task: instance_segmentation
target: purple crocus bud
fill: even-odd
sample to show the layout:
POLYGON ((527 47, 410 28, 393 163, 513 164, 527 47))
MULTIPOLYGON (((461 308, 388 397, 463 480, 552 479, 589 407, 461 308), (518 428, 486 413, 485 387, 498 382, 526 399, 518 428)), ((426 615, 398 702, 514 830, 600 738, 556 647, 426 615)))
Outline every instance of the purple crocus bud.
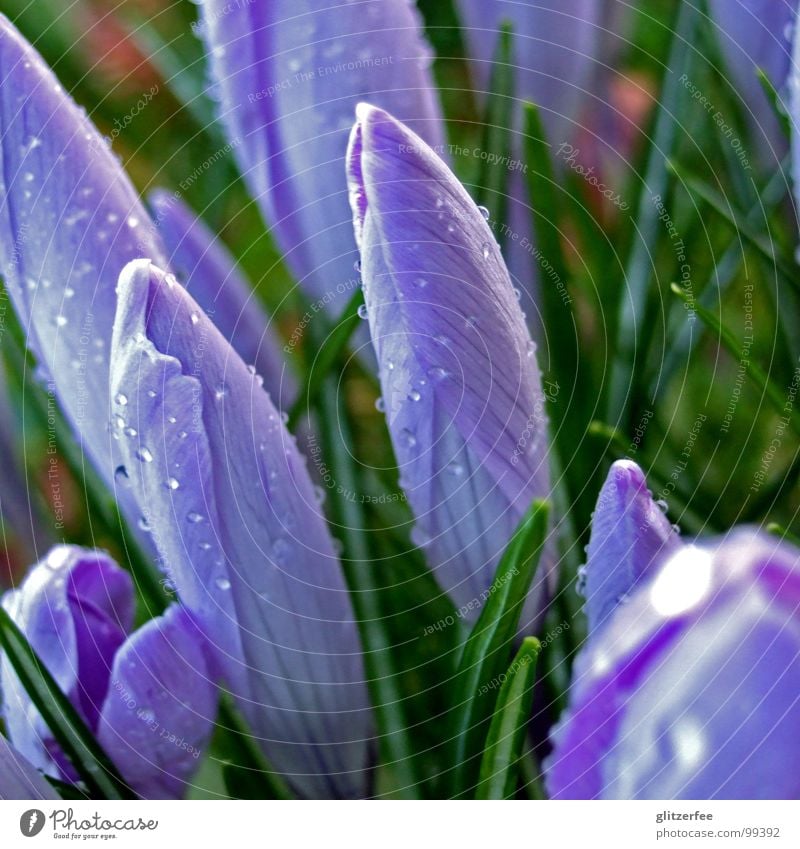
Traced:
POLYGON ((142 509, 143 517, 184 604, 194 612, 216 649, 219 668, 274 767, 288 777, 299 793, 313 797, 364 796, 370 725, 359 637, 337 555, 303 458, 266 391, 209 319, 174 278, 142 260, 128 265, 119 280, 120 307, 113 335, 112 392, 119 410, 135 433, 124 445, 126 477, 142 509))
MULTIPOLYGON (((213 728, 217 690, 208 673, 203 642, 188 613, 176 605, 132 634, 134 595, 131 578, 104 553, 65 545, 53 548, 44 560, 34 567, 20 587, 5 594, 3 604, 48 669, 135 791, 146 798, 174 798, 182 796, 213 728)), ((61 780, 74 780, 76 775, 6 659, 0 668, 5 723, 11 742, 35 767, 61 780)))
POLYGON ((613 464, 602 489, 593 515, 586 564, 582 571, 584 578, 585 609, 590 634, 595 634, 600 626, 621 602, 625 601, 643 578, 681 547, 680 537, 650 493, 643 473, 637 464, 629 460, 620 460, 613 464))
POLYGON ((223 243, 175 194, 157 189, 148 198, 154 213, 154 219, 169 252, 171 268, 240 356, 263 378, 265 388, 281 409, 288 409, 296 397, 298 384, 280 352, 274 325, 261 308, 252 290, 223 243))
POLYGON ((791 69, 792 43, 797 13, 797 0, 710 0, 709 9, 713 21, 718 29, 718 37, 733 88, 738 92, 743 107, 749 114, 755 130, 756 144, 762 157, 773 163, 780 161, 786 149, 786 143, 774 113, 774 108, 768 101, 757 75, 757 69, 762 69, 777 91, 783 93, 791 69))
POLYGON ((406 0, 364 0, 358 3, 332 4, 326 0, 258 0, 234 5, 222 0, 206 0, 202 4, 204 34, 221 105, 221 117, 227 127, 242 173, 295 277, 306 292, 337 313, 359 282, 353 266, 358 256, 352 235, 343 165, 355 103, 367 99, 392 111, 411 125, 432 145, 442 145, 443 133, 435 91, 429 71, 430 55, 414 5, 406 0))
POLYGON ((55 800, 59 798, 53 789, 36 769, 0 735, 0 800, 55 800))
POLYGON ((742 529, 710 544, 682 546, 617 609, 602 631, 589 641, 576 660, 569 708, 552 735, 553 751, 545 765, 547 785, 553 798, 740 799, 796 799, 800 793, 800 728, 797 709, 800 690, 800 550, 754 530, 742 529))
MULTIPOLYGON (((356 236, 361 252, 365 297, 372 339, 380 367, 384 407, 404 487, 416 518, 415 541, 424 548, 442 586, 472 619, 476 616, 504 548, 533 498, 549 495, 547 425, 535 349, 498 247, 484 216, 445 164, 420 137, 382 110, 361 103, 350 140, 348 170, 356 236)), ((540 598, 544 583, 541 574, 531 598, 540 598)))
POLYGON ((85 114, 65 92, 43 60, 4 16, 0 16, 0 251, 0 268, 29 345, 57 394, 59 402, 81 438, 83 446, 109 481, 114 465, 109 459, 114 447, 108 431, 108 352, 116 305, 115 287, 120 271, 129 260, 145 255, 159 262, 163 256, 160 240, 107 141, 98 133, 85 114))

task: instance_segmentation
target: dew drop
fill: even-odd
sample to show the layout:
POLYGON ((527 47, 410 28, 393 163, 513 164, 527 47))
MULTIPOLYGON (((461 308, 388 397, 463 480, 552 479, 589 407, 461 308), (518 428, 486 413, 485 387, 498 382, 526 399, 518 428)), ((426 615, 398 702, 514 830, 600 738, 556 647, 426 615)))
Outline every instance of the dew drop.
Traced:
POLYGON ((368 319, 368 310, 366 304, 361 304, 358 308, 357 313, 359 318, 363 320, 368 319))
POLYGON ((115 397, 115 401, 118 405, 122 406, 126 406, 128 403, 128 399, 125 394, 120 392, 115 397))
POLYGON ((136 456, 138 460, 145 463, 150 463, 153 459, 153 455, 147 447, 141 446, 136 452, 136 456))
POLYGON ((227 394, 227 386, 224 382, 220 382, 215 389, 215 397, 217 401, 222 400, 227 394))
POLYGON ((198 524, 204 522, 204 516, 198 512, 192 511, 187 514, 187 519, 189 523, 194 524, 198 524))
POLYGON ((490 256, 490 247, 488 243, 484 242, 481 247, 481 252, 484 260, 488 260, 490 256))
POLYGON ((484 219, 488 221, 490 218, 490 212, 488 208, 484 206, 478 206, 478 209, 484 219))
POLYGON ((136 429, 130 426, 125 427, 123 431, 126 436, 131 437, 135 437, 138 433, 136 429))
POLYGON ((461 477, 464 473, 464 468, 462 464, 457 461, 453 461, 446 467, 448 473, 456 477, 461 477))
POLYGON ((427 288, 428 282, 424 277, 419 277, 414 280, 416 286, 421 289, 427 288))
POLYGON ((412 431, 404 427, 400 434, 400 438, 405 446, 410 448, 414 447, 417 443, 416 437, 412 431))
POLYGON ((421 395, 419 391, 415 389, 412 389, 407 396, 410 401, 416 402, 421 399, 421 395))
POLYGON ((138 216, 132 215, 127 218, 127 224, 131 229, 135 228, 139 225, 139 221, 138 216))
POLYGON ((174 477, 170 477, 165 483, 165 485, 168 489, 173 491, 179 489, 180 485, 179 481, 174 477))
POLYGON ((138 523, 138 527, 143 531, 147 533, 151 532, 151 526, 149 522, 145 516, 140 516, 138 523))
POLYGON ((378 412, 384 413, 386 409, 385 401, 382 397, 378 397, 375 402, 375 407, 378 412))
POLYGON ((231 583, 229 579, 224 577, 220 577, 215 580, 215 584, 217 588, 223 591, 228 591, 231 587, 231 583))
POLYGON ((192 312, 190 316, 190 318, 192 325, 196 325, 198 324, 200 320, 199 316, 196 312, 192 312))
POLYGON ((130 481, 129 476, 126 469, 124 465, 121 465, 116 468, 114 475, 115 481, 118 485, 125 486, 130 486, 130 481))

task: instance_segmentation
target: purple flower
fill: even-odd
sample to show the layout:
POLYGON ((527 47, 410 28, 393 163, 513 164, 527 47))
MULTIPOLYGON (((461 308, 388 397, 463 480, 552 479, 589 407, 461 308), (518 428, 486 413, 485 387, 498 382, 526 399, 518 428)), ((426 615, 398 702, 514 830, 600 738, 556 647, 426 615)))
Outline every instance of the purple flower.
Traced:
POLYGON ((548 129, 551 141, 557 144, 574 138, 585 109, 591 108, 591 93, 604 74, 605 40, 612 38, 619 24, 620 3, 606 0, 544 0, 540 2, 508 0, 461 0, 458 4, 470 53, 473 60, 471 67, 479 92, 487 92, 501 26, 507 20, 513 27, 516 58, 516 97, 536 104, 542 109, 542 119, 548 129))
POLYGON ((280 351, 274 325, 261 308, 248 281, 243 276, 221 240, 174 194, 158 189, 148 197, 154 212, 154 219, 170 254, 170 267, 237 352, 264 379, 264 386, 278 406, 283 409, 289 408, 297 395, 297 384, 280 351))
POLYGON ((644 577, 681 547, 680 537, 668 520, 660 506, 653 501, 641 469, 632 461, 622 460, 613 464, 599 497, 592 521, 590 541, 587 552, 587 563, 582 572, 585 579, 584 591, 589 629, 593 634, 620 603, 626 599, 644 577))
POLYGON ((131 184, 108 145, 86 116, 66 93, 40 57, 4 16, 0 17, 0 270, 30 346, 42 373, 55 388, 60 403, 79 436, 84 449, 110 483, 115 463, 115 445, 108 432, 109 345, 116 306, 115 288, 119 274, 128 261, 143 256, 161 262, 164 255, 160 241, 131 184))
MULTIPOLYGON (((554 798, 741 799, 796 799, 800 795, 798 702, 800 691, 800 550, 754 530, 742 529, 714 542, 680 547, 635 589, 599 632, 593 632, 576 661, 569 708, 552 735, 553 751, 545 766, 549 791, 554 798)), ((588 568, 614 569, 593 560, 588 568)))
MULTIPOLYGON (((544 404, 534 347, 497 244, 481 212, 441 159, 413 132, 382 110, 363 104, 358 109, 348 154, 348 170, 356 236, 361 252, 365 296, 372 339, 380 367, 385 412, 404 487, 416 518, 415 541, 424 548, 442 586, 475 618, 502 552, 533 498, 549 494, 548 449, 544 404)), ((533 591, 529 616, 539 610, 545 581, 541 575, 533 591)))
POLYGON ((710 0, 709 11, 718 29, 717 36, 723 52, 726 69, 755 130, 755 143, 762 157, 773 164, 779 161, 787 148, 772 106, 767 99, 757 75, 757 69, 761 68, 779 93, 783 93, 791 69, 792 42, 797 11, 797 0, 710 0))
POLYGON ((316 797, 365 795, 370 721, 358 633, 335 549, 304 462, 273 403, 254 375, 175 278, 142 260, 127 265, 119 282, 119 309, 113 333, 111 388, 116 415, 123 419, 123 476, 142 508, 142 526, 148 529, 183 603, 193 611, 215 649, 217 672, 223 676, 275 768, 289 778, 300 794, 316 797))
POLYGON ((0 734, 0 800, 26 800, 30 799, 57 800, 58 796, 37 770, 18 752, 13 749, 4 737, 0 734))
MULTIPOLYGON (((182 796, 213 728, 218 690, 208 674, 204 644, 188 613, 177 605, 131 634, 134 611, 134 594, 131 578, 105 554, 72 546, 58 546, 33 568, 21 586, 5 595, 2 603, 134 790, 146 798, 173 798, 182 796)), ((62 780, 75 780, 72 768, 6 660, 0 668, 6 725, 11 742, 35 767, 62 780)))
POLYGON ((259 0, 232 4, 222 0, 205 0, 202 27, 221 104, 221 112, 243 174, 294 275, 307 294, 338 311, 359 283, 353 267, 358 254, 352 237, 343 164, 355 104, 364 98, 387 108, 414 127, 431 144, 440 145, 443 140, 437 99, 429 71, 430 53, 421 33, 418 14, 410 2, 378 0, 333 5, 323 0, 259 0))

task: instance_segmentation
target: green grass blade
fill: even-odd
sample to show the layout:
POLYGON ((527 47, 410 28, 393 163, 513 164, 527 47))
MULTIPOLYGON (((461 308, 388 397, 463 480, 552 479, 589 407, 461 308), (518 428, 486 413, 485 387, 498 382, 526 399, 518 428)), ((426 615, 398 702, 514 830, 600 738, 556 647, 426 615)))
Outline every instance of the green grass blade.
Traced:
POLYGON ((94 797, 116 800, 137 798, 117 771, 111 760, 98 743, 69 700, 56 683, 15 623, 4 608, 0 607, 0 647, 17 675, 23 687, 79 776, 94 797))
POLYGON ((694 50, 694 37, 700 15, 696 3, 678 3, 677 21, 672 30, 672 42, 664 73, 645 174, 637 209, 634 239, 625 269, 626 290, 619 302, 616 332, 615 357, 611 373, 608 411, 606 417, 610 421, 628 422, 638 403, 638 377, 644 370, 644 361, 651 327, 645 326, 644 318, 649 297, 649 287, 653 272, 652 246, 657 242, 660 224, 657 206, 653 202, 653 196, 666 196, 671 175, 665 167, 665 161, 675 148, 682 126, 680 119, 680 101, 687 93, 679 77, 689 69, 694 50))
POLYGON ((293 430, 303 415, 307 413, 315 405, 324 384, 340 361, 356 329, 361 321, 359 310, 364 304, 363 290, 359 286, 348 302, 339 320, 321 344, 314 360, 309 369, 305 389, 289 411, 288 428, 293 430))
MULTIPOLYGON (((513 160, 512 128, 514 120, 515 66, 513 54, 513 32, 510 24, 504 23, 501 27, 497 48, 494 56, 483 120, 482 150, 513 160)), ((509 169, 497 167, 495 163, 489 164, 488 157, 483 157, 479 162, 474 191, 476 201, 488 209, 491 221, 502 222, 507 221, 509 169)))
POLYGON ((541 645, 535 637, 526 637, 507 672, 499 693, 480 767, 480 781, 476 793, 476 799, 507 799, 513 795, 516 783, 518 762, 520 758, 527 725, 531 717, 537 661, 541 645))
POLYGON ((480 616, 465 643, 453 689, 453 718, 449 725, 452 730, 451 782, 454 797, 468 793, 477 782, 480 760, 496 700, 489 693, 489 688, 507 668, 523 605, 538 565, 547 534, 549 511, 549 502, 536 500, 513 536, 501 560, 480 616))
POLYGON ((773 241, 764 238, 749 222, 746 214, 742 214, 733 209, 723 196, 710 186, 684 172, 675 163, 669 162, 669 169, 679 177, 685 186, 697 199, 706 203, 719 215, 749 244, 772 266, 776 268, 782 277, 796 293, 800 291, 800 268, 790 259, 777 251, 773 241))
MULTIPOLYGON (((780 415, 786 416, 797 434, 800 434, 800 412, 792 407, 788 409, 786 392, 752 359, 748 358, 745 373, 780 415)), ((695 301, 677 284, 673 283, 671 287, 673 292, 678 295, 711 331, 734 359, 738 361, 742 358, 742 344, 728 328, 711 312, 695 301)))

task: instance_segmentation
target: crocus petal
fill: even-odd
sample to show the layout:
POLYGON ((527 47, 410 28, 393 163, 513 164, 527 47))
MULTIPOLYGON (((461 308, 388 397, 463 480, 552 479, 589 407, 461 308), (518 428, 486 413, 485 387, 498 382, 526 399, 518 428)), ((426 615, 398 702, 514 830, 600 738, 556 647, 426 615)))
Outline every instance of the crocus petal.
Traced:
MULTIPOLYGON (((50 551, 45 559, 33 568, 19 589, 11 591, 4 596, 3 604, 56 681, 92 727, 96 727, 100 704, 104 698, 112 660, 133 620, 133 587, 130 577, 105 554, 72 546, 57 546, 50 551)), ((7 731, 14 745, 36 766, 57 777, 64 777, 55 766, 66 768, 66 763, 55 752, 56 742, 5 658, 0 671, 7 731)))
POLYGON ((358 635, 337 557, 303 460, 267 394, 223 337, 179 284, 146 261, 129 264, 119 282, 120 309, 114 331, 112 393, 125 397, 127 412, 139 435, 126 444, 129 478, 182 599, 216 647, 224 673, 273 765, 290 778, 300 793, 315 797, 363 795, 369 721, 358 635))
POLYGON ((4 737, 0 734, 0 800, 55 800, 59 798, 53 789, 41 775, 19 752, 15 751, 4 737))
POLYGON ((259 305, 249 285, 222 242, 206 226, 176 195, 158 189, 150 195, 149 201, 154 211, 154 218, 170 255, 170 266, 195 300, 211 318, 242 359, 263 377, 265 388, 280 408, 288 410, 296 396, 297 383, 280 351, 274 326, 259 305))
POLYGON ((120 271, 129 260, 144 255, 156 261, 163 257, 160 241, 133 188, 107 144, 83 112, 66 93, 39 56, 4 16, 0 18, 0 269, 31 349, 55 388, 59 401, 81 438, 83 446, 108 481, 113 483, 113 443, 108 432, 108 351, 116 305, 115 287, 120 271))
POLYGON ((98 741, 112 756, 123 777, 140 796, 151 799, 179 798, 185 795, 186 785, 198 766, 213 729, 216 711, 217 687, 209 675, 203 640, 187 611, 173 604, 164 615, 147 623, 130 638, 116 656, 98 729, 98 741))
POLYGON ((560 143, 575 137, 575 126, 587 104, 587 97, 601 74, 597 61, 606 28, 610 27, 609 12, 620 4, 597 0, 544 0, 538 2, 507 0, 458 0, 470 55, 474 60, 471 66, 479 91, 487 92, 495 53, 502 24, 507 21, 513 26, 516 58, 515 81, 517 98, 537 104, 541 108, 543 120, 550 131, 551 141, 560 143))
POLYGON ((439 580, 458 605, 468 605, 474 616, 509 538, 535 496, 547 497, 549 486, 545 411, 534 347, 497 245, 480 211, 444 163, 420 138, 382 110, 361 104, 350 143, 348 166, 355 229, 361 252, 365 295, 372 338, 379 363, 386 415, 404 487, 416 517, 416 541, 423 546, 439 580))
POLYGON ((309 295, 338 311, 358 283, 353 267, 357 254, 351 231, 344 168, 347 139, 356 102, 366 99, 383 106, 414 126, 427 141, 438 146, 442 141, 440 115, 429 70, 430 58, 413 3, 376 0, 332 5, 324 0, 257 0, 233 5, 223 0, 206 0, 202 3, 204 32, 221 103, 221 112, 244 176, 294 274, 309 295))
POLYGON ((617 608, 599 639, 590 639, 576 661, 569 708, 553 734, 553 752, 545 765, 548 788, 554 798, 736 799, 796 799, 800 793, 798 708, 800 680, 800 550, 750 530, 741 530, 720 541, 682 547, 634 592, 627 603, 617 608))
POLYGON ((733 87, 739 94, 743 107, 750 112, 760 156, 773 164, 779 162, 787 147, 772 106, 769 102, 757 77, 757 69, 762 69, 780 94, 783 90, 790 72, 792 51, 791 45, 797 13, 797 0, 710 0, 709 9, 712 19, 718 28, 718 36, 725 60, 725 66, 733 87))
POLYGON ((672 555, 682 545, 679 535, 651 496, 642 470, 632 461, 622 460, 613 464, 600 494, 593 517, 585 568, 585 609, 588 619, 589 632, 594 633, 620 603, 626 599, 642 579, 672 555))

